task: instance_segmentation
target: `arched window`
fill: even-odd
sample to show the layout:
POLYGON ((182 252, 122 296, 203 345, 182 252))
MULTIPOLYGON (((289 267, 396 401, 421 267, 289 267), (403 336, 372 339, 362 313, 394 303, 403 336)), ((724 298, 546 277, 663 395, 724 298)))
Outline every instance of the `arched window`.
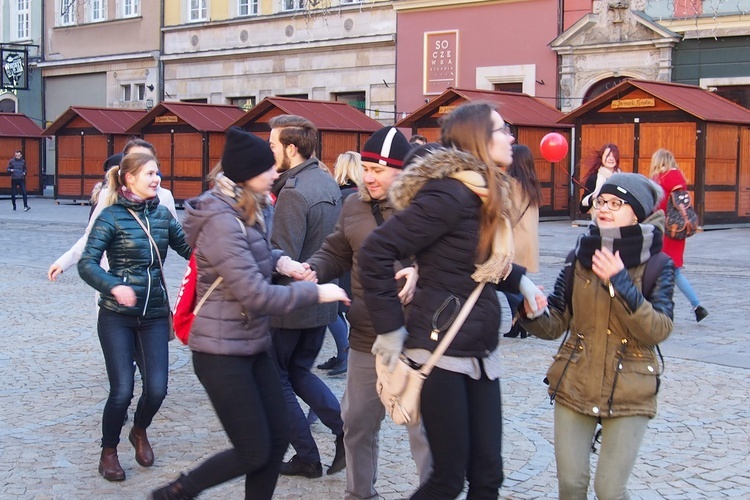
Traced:
POLYGON ((583 104, 597 97, 615 86, 623 81, 627 80, 627 77, 611 77, 602 80, 590 87, 583 99, 583 104))

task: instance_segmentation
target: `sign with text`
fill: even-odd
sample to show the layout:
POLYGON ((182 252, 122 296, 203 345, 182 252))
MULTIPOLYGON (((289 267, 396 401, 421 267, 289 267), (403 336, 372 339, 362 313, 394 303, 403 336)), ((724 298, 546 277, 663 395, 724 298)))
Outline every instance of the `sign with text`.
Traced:
POLYGON ((0 62, 2 65, 2 75, 0 87, 4 89, 24 90, 28 90, 28 48, 18 46, 0 45, 0 62))
POLYGON ((424 72, 423 91, 424 95, 439 95, 449 87, 457 87, 458 83, 457 77, 458 67, 458 30, 436 32, 424 32, 424 72))
POLYGON ((636 99, 627 99, 615 100, 611 101, 611 109, 641 108, 646 107, 655 107, 655 99, 651 98, 638 98, 636 99))

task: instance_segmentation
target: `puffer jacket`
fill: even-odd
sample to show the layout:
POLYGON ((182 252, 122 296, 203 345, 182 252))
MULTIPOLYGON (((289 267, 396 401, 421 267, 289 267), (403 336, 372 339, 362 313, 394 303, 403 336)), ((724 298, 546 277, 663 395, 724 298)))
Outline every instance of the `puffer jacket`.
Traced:
POLYGON ((569 329, 570 333, 560 348, 547 374, 550 398, 582 414, 596 417, 655 416, 659 386, 660 366, 654 347, 667 338, 673 327, 673 314, 674 264, 670 259, 657 278, 649 297, 643 297, 641 289, 645 263, 629 269, 624 269, 610 279, 612 290, 590 269, 586 269, 576 260, 573 280, 572 311, 568 304, 567 285, 563 271, 557 278, 554 290, 548 299, 550 315, 531 320, 521 318, 524 329, 538 337, 548 339, 558 338, 569 329))
POLYGON ((180 224, 167 209, 159 205, 158 197, 137 204, 121 196, 114 205, 104 208, 92 227, 84 250, 78 264, 79 274, 84 281, 102 294, 98 305, 108 310, 122 314, 150 318, 168 316, 169 307, 157 256, 147 235, 128 210, 132 208, 149 230, 159 249, 159 254, 164 262, 169 246, 185 259, 190 258, 191 250, 187 244, 180 224), (138 300, 134 308, 119 305, 110 291, 117 285, 126 285, 132 287, 138 300), (102 269, 100 262, 106 250, 110 271, 102 269))
MULTIPOLYGON (((430 335, 434 326, 442 327, 444 333, 452 315, 460 308, 451 297, 456 297, 462 305, 477 285, 471 277, 474 271, 478 243, 481 199, 460 181, 448 176, 464 170, 485 173, 487 167, 473 156, 446 148, 416 161, 392 184, 389 195, 395 209, 400 210, 368 237, 359 253, 360 282, 365 284, 364 297, 377 334, 384 334, 406 326, 409 335, 405 343, 405 348, 419 348, 433 351, 438 344, 430 335), (419 267, 419 281, 406 321, 397 294, 397 289, 393 276, 393 262, 414 255, 419 267)), ((492 286, 485 286, 466 321, 446 352, 448 356, 485 358, 497 347, 500 308, 495 290, 492 286)), ((504 290, 517 293, 524 269, 513 265, 513 273, 501 283, 504 290)))
MULTIPOLYGON (((378 227, 376 220, 372 212, 371 198, 364 187, 354 196, 349 196, 345 201, 341 215, 333 233, 328 236, 320 249, 307 262, 316 273, 321 284, 340 276, 351 270, 351 281, 352 301, 347 316, 350 325, 349 344, 350 348, 360 352, 370 353, 372 346, 377 336, 371 319, 364 302, 363 289, 359 274, 359 251, 368 235, 378 227)), ((378 203, 383 219, 388 221, 394 212, 389 201, 385 200, 378 203)), ((394 272, 403 267, 400 263, 394 263, 394 272)))
MULTIPOLYGON (((293 168, 282 173, 276 181, 272 190, 277 199, 275 207, 274 226, 271 236, 272 247, 281 249, 294 260, 304 262, 320 248, 324 240, 333 230, 340 214, 342 197, 340 189, 328 171, 321 168, 318 159, 314 157, 293 168)), ((337 303, 327 303, 297 309, 283 316, 273 316, 272 323, 274 327, 285 329, 306 329, 327 325, 336 320, 338 307, 337 303)), ((291 278, 281 277, 278 282, 283 285, 291 282, 291 278)))
POLYGON ((220 355, 252 355, 267 351, 271 348, 270 315, 288 315, 298 309, 318 303, 318 293, 316 285, 310 282, 293 282, 287 286, 271 285, 271 276, 282 251, 272 251, 263 225, 259 222, 243 231, 238 220, 240 214, 235 208, 235 201, 217 190, 213 190, 185 203, 186 212, 184 227, 188 243, 195 249, 198 272, 196 299, 200 299, 219 276, 224 278, 203 305, 193 323, 188 346, 194 351, 220 355))

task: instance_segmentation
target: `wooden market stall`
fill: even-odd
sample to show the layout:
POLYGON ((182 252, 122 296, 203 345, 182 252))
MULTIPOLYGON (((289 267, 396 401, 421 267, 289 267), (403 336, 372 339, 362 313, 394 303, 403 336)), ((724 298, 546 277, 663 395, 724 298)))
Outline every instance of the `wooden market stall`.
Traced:
MULTIPOLYGON (((585 173, 587 160, 605 143, 616 143, 620 152, 620 165, 623 171, 649 174, 651 155, 660 148, 666 148, 672 152, 689 183, 688 189, 693 193, 694 206, 703 226, 750 222, 750 111, 707 90, 695 86, 655 81, 627 80, 564 116, 560 123, 574 124, 576 131, 575 158, 581 158, 583 165, 576 171, 585 173)), ((581 189, 577 183, 576 201, 580 199, 581 189)))
POLYGON ((303 116, 308 119, 318 128, 319 134, 318 157, 332 171, 338 155, 347 151, 359 151, 372 133, 382 128, 381 124, 345 102, 323 101, 278 97, 266 97, 233 124, 242 128, 264 139, 268 139, 270 135, 269 121, 273 117, 284 114, 303 116))
POLYGON ((105 108, 72 106, 43 131, 43 135, 56 137, 56 169, 54 199, 69 199, 87 201, 94 185, 103 179, 103 163, 109 156, 120 151, 130 138, 126 131, 135 121, 146 114, 145 110, 105 108))
POLYGON ((547 133, 556 132, 562 134, 570 142, 570 125, 557 123, 563 117, 563 113, 534 97, 521 93, 450 88, 395 124, 396 126, 410 129, 412 134, 424 135, 429 141, 438 142, 440 135, 439 119, 463 103, 473 101, 486 101, 497 105, 500 113, 516 139, 516 143, 528 146, 534 156, 536 172, 542 186, 543 204, 540 208, 540 217, 566 217, 569 211, 570 197, 570 154, 557 163, 549 162, 542 157, 540 150, 540 141, 547 133))
POLYGON ((43 191, 42 173, 42 154, 43 142, 42 129, 32 120, 23 114, 9 113, 0 113, 0 154, 2 154, 2 167, 0 171, 0 194, 9 196, 11 192, 10 181, 10 175, 6 170, 9 161, 18 150, 22 151, 23 157, 26 161, 27 168, 26 185, 27 194, 41 195, 43 191))
POLYGON ((129 133, 138 135, 155 146, 160 164, 163 186, 172 192, 177 203, 198 195, 209 187, 205 178, 221 157, 225 140, 224 130, 233 122, 243 115, 244 111, 234 106, 176 102, 161 102, 128 129, 129 133))

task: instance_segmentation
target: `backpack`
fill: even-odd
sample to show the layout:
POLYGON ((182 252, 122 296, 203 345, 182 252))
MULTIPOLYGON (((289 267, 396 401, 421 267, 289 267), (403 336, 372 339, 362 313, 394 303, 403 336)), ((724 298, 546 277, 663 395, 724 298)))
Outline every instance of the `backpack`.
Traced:
MULTIPOLYGON (((188 345, 189 336, 193 322, 199 311, 209 296, 223 280, 222 276, 217 277, 196 306, 196 294, 198 270, 195 249, 190 258, 178 292, 173 311, 173 328, 175 336, 185 345, 188 345)), ((237 218, 244 236, 247 236, 246 228, 243 222, 237 218)))
POLYGON ((667 204, 665 230, 665 235, 676 240, 683 240, 695 234, 698 226, 698 217, 693 208, 689 192, 681 189, 677 189, 671 192, 667 200, 667 204))

